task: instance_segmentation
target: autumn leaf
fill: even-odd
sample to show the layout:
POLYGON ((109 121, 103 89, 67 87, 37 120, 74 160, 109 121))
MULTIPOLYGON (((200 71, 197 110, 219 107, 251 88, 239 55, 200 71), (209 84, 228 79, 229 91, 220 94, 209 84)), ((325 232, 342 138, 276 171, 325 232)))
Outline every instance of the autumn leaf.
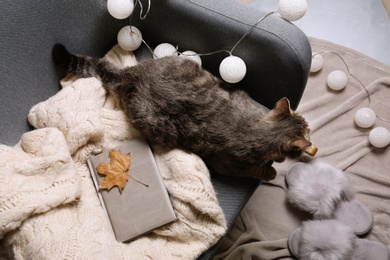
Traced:
POLYGON ((109 153, 110 163, 100 163, 97 167, 97 172, 105 176, 99 185, 99 189, 105 189, 110 190, 112 187, 117 186, 120 192, 123 190, 129 177, 128 178, 127 172, 130 166, 130 153, 123 155, 120 150, 111 150, 109 153))

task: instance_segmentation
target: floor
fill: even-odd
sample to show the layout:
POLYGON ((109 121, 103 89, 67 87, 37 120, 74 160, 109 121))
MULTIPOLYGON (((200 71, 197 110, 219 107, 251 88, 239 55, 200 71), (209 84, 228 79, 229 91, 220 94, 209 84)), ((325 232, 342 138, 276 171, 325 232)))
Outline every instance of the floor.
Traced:
MULTIPOLYGON (((387 13, 381 0, 329 0, 325 1, 321 0, 307 0, 308 6, 305 16, 299 20, 294 22, 305 33, 310 36, 329 41, 348 47, 380 61, 390 66, 390 18, 387 13)), ((254 0, 250 1, 246 0, 248 4, 261 11, 267 13, 278 9, 279 0, 254 0)))

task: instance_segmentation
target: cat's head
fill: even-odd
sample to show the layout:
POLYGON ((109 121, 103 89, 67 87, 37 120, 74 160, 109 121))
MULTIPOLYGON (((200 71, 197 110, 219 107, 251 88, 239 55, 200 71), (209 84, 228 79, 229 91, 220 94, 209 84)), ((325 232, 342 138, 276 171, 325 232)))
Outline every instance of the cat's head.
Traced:
POLYGON ((274 107, 268 115, 268 121, 272 124, 272 128, 275 133, 275 145, 277 148, 274 161, 280 162, 284 160, 286 157, 295 158, 299 156, 308 148, 312 145, 309 135, 310 134, 310 130, 306 121, 300 114, 291 109, 289 100, 287 98, 283 98, 277 102, 274 107))

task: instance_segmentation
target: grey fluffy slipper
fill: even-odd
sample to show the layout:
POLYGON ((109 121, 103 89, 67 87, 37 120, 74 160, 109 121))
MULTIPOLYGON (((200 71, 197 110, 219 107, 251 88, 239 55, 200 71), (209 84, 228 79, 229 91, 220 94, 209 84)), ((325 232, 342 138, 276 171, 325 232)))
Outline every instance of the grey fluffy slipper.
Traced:
POLYGON ((361 260, 365 259, 376 260, 387 260, 389 257, 387 248, 382 243, 357 238, 352 229, 348 226, 336 220, 332 219, 330 220, 316 220, 303 222, 302 226, 291 233, 288 240, 288 248, 293 255, 299 259, 306 260, 361 260))
POLYGON ((286 181, 288 186, 287 193, 287 200, 296 207, 312 214, 314 219, 337 219, 338 221, 350 226, 355 234, 360 235, 367 233, 373 227, 373 218, 371 213, 368 208, 359 201, 354 198, 355 194, 353 184, 342 171, 323 161, 318 159, 310 163, 303 163, 299 162, 292 165, 286 176, 286 181))

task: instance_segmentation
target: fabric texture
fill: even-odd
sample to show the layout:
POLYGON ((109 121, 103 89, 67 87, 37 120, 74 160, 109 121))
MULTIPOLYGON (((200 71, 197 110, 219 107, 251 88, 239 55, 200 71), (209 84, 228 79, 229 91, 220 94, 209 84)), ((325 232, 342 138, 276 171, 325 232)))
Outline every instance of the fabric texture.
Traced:
MULTIPOLYGON (((211 184, 209 172, 202 160, 196 155, 180 150, 165 151, 162 147, 153 147, 158 166, 171 198, 178 221, 160 228, 129 243, 118 243, 109 227, 96 193, 86 162, 88 157, 104 148, 112 148, 139 135, 131 126, 122 111, 115 109, 115 103, 106 94, 99 80, 95 78, 79 79, 74 82, 62 82, 64 88, 54 96, 32 108, 28 116, 30 122, 37 130, 24 134, 19 145, 15 147, 1 146, 0 151, 0 210, 0 232, 2 248, 7 255, 16 259, 65 259, 195 259, 204 251, 217 242, 227 229, 223 212, 218 203, 215 192, 211 184)), ((114 47, 105 57, 119 67, 134 65, 136 61, 133 54, 114 47)))
MULTIPOLYGON (((345 65, 337 56, 331 53, 323 53, 324 63, 323 67, 318 73, 311 73, 308 83, 299 106, 298 111, 307 119, 311 132, 311 140, 319 149, 316 158, 321 158, 344 171, 354 185, 356 192, 356 198, 369 208, 374 217, 374 225, 372 230, 364 237, 369 240, 381 242, 389 248, 390 242, 390 206, 388 202, 390 198, 390 146, 383 148, 376 148, 369 144, 368 136, 371 129, 362 129, 355 125, 353 117, 359 108, 370 106, 366 91, 357 80, 350 76, 348 85, 341 91, 333 91, 326 86, 327 75, 334 70, 340 70, 347 72, 345 65)), ((260 185, 246 206, 241 212, 219 248, 214 259, 292 259, 291 255, 287 248, 287 241, 289 234, 312 216, 293 207, 287 202, 285 176, 287 171, 295 161, 289 160, 281 164, 274 164, 278 172, 276 179, 271 182, 260 185)), ((358 78, 366 87, 370 94, 372 106, 377 115, 390 120, 390 68, 382 63, 350 49, 322 40, 310 38, 311 45, 314 52, 329 51, 335 52, 341 56, 348 65, 351 74, 358 78)), ((374 127, 381 126, 390 130, 390 123, 376 119, 374 127)))
POLYGON ((31 215, 45 212, 60 205, 74 201, 81 195, 81 190, 79 178, 76 172, 76 167, 70 155, 67 143, 61 132, 55 128, 46 128, 27 133, 23 136, 21 141, 18 146, 14 147, 0 146, 0 166, 1 170, 0 187, 0 239, 6 233, 19 227, 24 220, 28 219, 31 215))

